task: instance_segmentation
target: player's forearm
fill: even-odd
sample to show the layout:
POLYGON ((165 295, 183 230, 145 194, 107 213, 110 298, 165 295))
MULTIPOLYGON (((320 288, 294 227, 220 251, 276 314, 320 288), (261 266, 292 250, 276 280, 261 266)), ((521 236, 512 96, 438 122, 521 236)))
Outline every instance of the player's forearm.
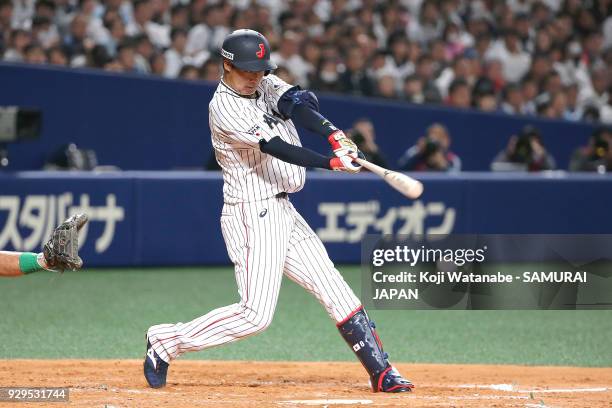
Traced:
POLYGON ((5 251, 0 251, 0 276, 10 277, 11 276, 21 276, 21 275, 48 269, 46 262, 42 253, 19 252, 5 251))
POLYGON ((263 141, 260 141, 260 148, 262 152, 269 154, 281 160, 298 166, 315 168, 330 169, 330 158, 324 156, 309 149, 303 147, 292 145, 283 141, 280 137, 276 136, 267 142, 263 141))
POLYGON ((295 124, 322 136, 326 138, 333 133, 338 130, 332 123, 318 112, 305 105, 299 105, 295 108, 291 118, 295 124))
POLYGON ((19 263, 20 253, 16 252, 12 252, 0 251, 0 276, 18 276, 23 275, 19 267, 19 263))
POLYGON ((294 88, 286 92, 280 99, 278 103, 278 107, 281 114, 290 119, 297 125, 320 135, 326 138, 333 133, 338 130, 332 123, 318 112, 318 102, 315 96, 311 92, 297 89, 294 88))

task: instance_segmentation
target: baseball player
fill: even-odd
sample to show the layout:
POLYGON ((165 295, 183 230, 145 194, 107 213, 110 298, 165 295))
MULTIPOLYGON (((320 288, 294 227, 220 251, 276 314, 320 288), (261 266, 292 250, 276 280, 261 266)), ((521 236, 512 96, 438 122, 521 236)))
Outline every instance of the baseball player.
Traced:
POLYGON ((293 206, 288 197, 302 189, 305 181, 305 168, 310 167, 357 173, 361 167, 352 160, 359 154, 355 144, 318 112, 319 106, 315 94, 288 84, 269 72, 277 67, 270 61, 270 46, 265 37, 254 30, 236 30, 225 38, 222 48, 224 74, 209 105, 209 122, 214 150, 224 178, 224 204, 221 215, 221 226, 228 253, 234 264, 240 302, 214 310, 187 323, 163 324, 150 327, 147 332, 147 351, 144 363, 144 376, 152 388, 164 387, 170 361, 189 351, 196 351, 232 342, 263 331, 271 324, 284 274, 315 296, 336 323, 341 335, 353 350, 369 374, 373 392, 405 392, 414 388, 389 363, 379 338, 361 303, 331 261, 321 241, 293 206), (327 138, 336 156, 327 157, 302 147, 295 124, 313 131, 327 138))
POLYGON ((88 219, 87 214, 76 214, 65 221, 56 228, 51 237, 45 244, 41 253, 18 252, 6 251, 0 251, 0 275, 5 277, 10 276, 15 277, 39 271, 45 270, 57 272, 67 269, 76 270, 82 267, 83 262, 78 255, 78 231, 87 223, 88 219))

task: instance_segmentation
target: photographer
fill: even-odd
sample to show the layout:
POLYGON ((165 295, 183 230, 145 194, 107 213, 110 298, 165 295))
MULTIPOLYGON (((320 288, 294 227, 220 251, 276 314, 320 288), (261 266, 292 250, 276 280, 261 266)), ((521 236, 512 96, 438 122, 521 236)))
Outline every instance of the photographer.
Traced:
POLYGON ((581 172, 598 172, 602 173, 612 171, 612 150, 609 145, 612 141, 612 129, 600 128, 594 131, 590 138, 587 146, 580 147, 573 153, 569 167, 570 171, 581 172))
POLYGON ((450 136, 446 128, 439 123, 435 123, 427 129, 426 136, 419 138, 416 144, 407 150, 398 161, 399 168, 403 170, 414 171, 433 171, 456 172, 461 171, 461 161, 459 157, 449 149, 451 142, 450 136))
POLYGON ((375 142, 375 131, 372 122, 366 118, 360 118, 353 124, 353 128, 347 132, 347 136, 356 144, 358 148, 369 162, 376 164, 383 167, 387 167, 387 163, 377 144, 375 142))
POLYGON ((496 156, 491 165, 492 171, 528 171, 533 172, 538 171, 555 169, 556 166, 554 158, 547 152, 542 142, 540 132, 532 126, 525 126, 519 136, 513 135, 510 139, 506 148, 496 156))

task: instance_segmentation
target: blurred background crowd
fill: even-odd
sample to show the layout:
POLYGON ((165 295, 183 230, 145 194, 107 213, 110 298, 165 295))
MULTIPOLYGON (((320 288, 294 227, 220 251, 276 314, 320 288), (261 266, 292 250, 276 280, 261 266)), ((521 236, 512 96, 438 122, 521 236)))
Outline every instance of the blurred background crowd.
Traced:
POLYGON ((20 0, 0 0, 0 54, 5 61, 85 67, 216 82, 220 76, 219 48, 225 35, 238 28, 252 28, 266 35, 275 51, 272 57, 279 66, 278 75, 291 82, 317 90, 449 106, 575 120, 612 122, 610 94, 612 71, 612 0, 388 0, 20 0))
MULTIPOLYGON (((612 128, 603 126, 595 128, 585 145, 574 149, 567 169, 560 169, 557 165, 555 158, 548 152, 540 131, 537 127, 526 125, 518 134, 510 136, 506 147, 493 158, 490 167, 492 171, 534 172, 552 170, 568 170, 574 172, 596 172, 603 174, 612 172, 612 128)), ((425 134, 418 138, 416 143, 404 152, 397 163, 389 163, 376 142, 376 134, 374 124, 365 117, 357 120, 346 133, 357 145, 369 161, 384 167, 410 171, 458 172, 462 170, 460 157, 452 149, 452 137, 447 128, 441 123, 434 123, 426 129, 425 134)))

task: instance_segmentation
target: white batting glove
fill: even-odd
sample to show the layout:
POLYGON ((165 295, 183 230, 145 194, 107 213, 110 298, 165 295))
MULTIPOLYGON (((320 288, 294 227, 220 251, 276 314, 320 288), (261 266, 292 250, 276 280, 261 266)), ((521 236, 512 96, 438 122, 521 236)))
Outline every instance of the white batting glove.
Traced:
POLYGON ((340 157, 335 157, 330 159, 330 168, 335 171, 342 171, 350 173, 357 173, 361 170, 362 166, 357 163, 353 161, 353 157, 347 154, 340 157))

